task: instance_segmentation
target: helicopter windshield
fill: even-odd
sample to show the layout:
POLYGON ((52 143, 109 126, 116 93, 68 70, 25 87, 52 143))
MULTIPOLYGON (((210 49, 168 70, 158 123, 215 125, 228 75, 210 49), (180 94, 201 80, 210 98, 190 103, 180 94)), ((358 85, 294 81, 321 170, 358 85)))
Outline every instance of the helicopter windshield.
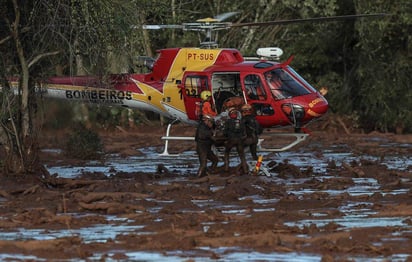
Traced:
POLYGON ((274 99, 279 100, 297 96, 305 95, 311 93, 293 78, 290 75, 290 74, 282 69, 275 69, 264 73, 266 82, 270 89, 274 99))

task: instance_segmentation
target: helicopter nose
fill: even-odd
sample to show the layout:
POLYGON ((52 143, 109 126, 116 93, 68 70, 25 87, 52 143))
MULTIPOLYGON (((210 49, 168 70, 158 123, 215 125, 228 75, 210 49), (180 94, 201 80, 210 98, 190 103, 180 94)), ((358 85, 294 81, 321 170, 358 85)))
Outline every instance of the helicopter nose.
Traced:
POLYGON ((308 106, 307 113, 309 115, 313 117, 319 117, 326 113, 328 109, 328 102, 323 97, 319 96, 318 97, 311 101, 308 106))

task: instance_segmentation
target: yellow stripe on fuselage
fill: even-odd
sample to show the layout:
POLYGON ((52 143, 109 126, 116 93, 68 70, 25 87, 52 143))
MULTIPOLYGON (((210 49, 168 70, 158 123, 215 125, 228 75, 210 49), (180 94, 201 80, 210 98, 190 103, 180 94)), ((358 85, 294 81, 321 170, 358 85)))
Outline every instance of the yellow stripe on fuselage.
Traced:
POLYGON ((185 71, 202 71, 208 67, 214 64, 221 51, 222 50, 216 49, 210 49, 188 48, 181 48, 176 56, 170 69, 163 88, 164 92, 164 102, 185 113, 185 106, 178 87, 177 88, 176 80, 182 80, 183 75, 185 71))
POLYGON ((161 111, 165 111, 162 107, 161 102, 163 98, 163 94, 156 89, 147 84, 132 79, 139 88, 143 93, 142 94, 138 93, 133 93, 131 97, 135 100, 142 101, 146 103, 152 104, 153 106, 157 108, 161 111))

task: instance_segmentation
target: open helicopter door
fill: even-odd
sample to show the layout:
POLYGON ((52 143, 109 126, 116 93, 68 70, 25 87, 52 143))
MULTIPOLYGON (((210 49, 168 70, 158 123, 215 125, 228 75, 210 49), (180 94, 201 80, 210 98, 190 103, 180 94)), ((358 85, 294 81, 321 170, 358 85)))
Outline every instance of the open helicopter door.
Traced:
MULTIPOLYGON (((181 97, 184 102, 186 112, 188 119, 195 123, 199 120, 199 112, 201 100, 200 96, 201 92, 206 91, 206 90, 210 91, 210 83, 209 79, 208 74, 200 72, 186 72, 182 80, 182 83, 179 85, 181 97)), ((187 141, 194 140, 194 137, 187 137, 171 136, 170 132, 172 125, 179 121, 176 120, 169 124, 167 128, 166 135, 162 137, 162 140, 165 140, 165 144, 164 151, 159 155, 166 156, 171 156, 168 151, 168 144, 169 140, 185 140, 187 141)))
POLYGON ((224 103, 228 98, 237 96, 244 97, 241 86, 240 77, 240 72, 214 72, 212 76, 212 92, 215 104, 216 110, 218 114, 222 112, 222 107, 224 103))
POLYGON ((244 87, 244 91, 247 102, 252 105, 256 113, 256 117, 261 124, 263 123, 266 126, 275 126, 276 124, 274 114, 275 116, 275 111, 271 103, 273 102, 270 93, 268 93, 263 84, 263 80, 259 74, 249 72, 242 75, 242 79, 244 87))
POLYGON ((209 79, 207 73, 197 72, 189 73, 184 76, 182 83, 180 87, 188 119, 195 121, 199 119, 199 109, 201 101, 200 94, 205 90, 211 91, 209 79))

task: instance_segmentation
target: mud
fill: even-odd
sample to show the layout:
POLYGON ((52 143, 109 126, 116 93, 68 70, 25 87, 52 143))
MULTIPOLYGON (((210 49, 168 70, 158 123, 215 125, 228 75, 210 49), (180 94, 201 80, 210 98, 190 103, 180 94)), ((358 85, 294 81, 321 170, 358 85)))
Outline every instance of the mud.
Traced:
MULTIPOLYGON (((170 142, 168 151, 179 156, 160 156, 164 149, 164 142, 159 138, 165 134, 166 126, 139 126, 132 130, 119 129, 100 132, 105 148, 105 158, 99 161, 82 161, 66 158, 61 151, 67 133, 43 133, 41 158, 53 176, 49 179, 4 177, 0 186, 0 259, 18 261, 60 260, 147 261, 240 261, 412 261, 412 135, 400 135, 375 133, 365 134, 337 127, 319 126, 304 143, 284 153, 264 153, 264 168, 269 174, 251 175, 239 175, 235 156, 230 172, 226 173, 219 169, 207 177, 196 178, 198 165, 193 142, 170 142)), ((191 127, 181 126, 172 130, 175 135, 190 136, 195 133, 191 127)))

